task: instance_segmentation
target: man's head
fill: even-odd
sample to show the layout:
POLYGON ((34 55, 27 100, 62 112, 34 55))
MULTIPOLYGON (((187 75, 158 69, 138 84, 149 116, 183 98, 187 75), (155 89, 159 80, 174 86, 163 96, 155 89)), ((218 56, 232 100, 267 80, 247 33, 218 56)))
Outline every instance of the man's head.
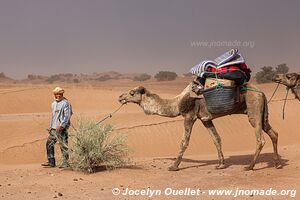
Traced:
POLYGON ((63 95, 64 91, 62 88, 58 87, 57 87, 53 90, 54 98, 55 100, 59 102, 60 101, 63 99, 63 95))
POLYGON ((289 73, 287 74, 278 74, 271 80, 274 82, 279 83, 285 85, 290 88, 296 86, 298 82, 299 78, 300 80, 300 75, 296 73, 289 73))

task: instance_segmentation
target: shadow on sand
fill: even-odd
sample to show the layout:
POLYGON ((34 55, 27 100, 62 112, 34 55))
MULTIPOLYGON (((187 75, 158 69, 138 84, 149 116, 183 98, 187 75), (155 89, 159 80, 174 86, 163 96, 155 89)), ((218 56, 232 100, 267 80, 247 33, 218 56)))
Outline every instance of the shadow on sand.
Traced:
MULTIPOLYGON (((225 163, 226 167, 227 168, 233 165, 242 165, 246 166, 250 164, 250 163, 253 158, 253 154, 249 154, 247 155, 239 155, 229 156, 229 157, 225 159, 225 163)), ((179 168, 179 170, 182 170, 192 168, 196 168, 213 165, 217 166, 219 161, 217 160, 197 160, 193 159, 184 158, 183 157, 182 162, 189 163, 192 165, 179 168)), ((256 163, 256 164, 262 163, 266 163, 266 166, 260 167, 257 165, 255 166, 254 170, 262 170, 268 168, 272 168, 274 167, 273 158, 272 159, 273 153, 261 153, 259 157, 256 163)), ((144 168, 143 166, 139 166, 134 164, 132 165, 127 165, 116 169, 124 169, 139 170, 143 170, 144 168)), ((98 166, 100 167, 94 168, 94 173, 106 171, 108 170, 109 166, 98 166)), ((282 167, 287 166, 289 160, 281 158, 281 161, 282 167)), ((153 160, 161 161, 166 160, 170 160, 175 161, 175 158, 156 158, 153 160)))
MULTIPOLYGON (((250 164, 250 163, 253 158, 253 154, 248 154, 250 155, 239 155, 229 156, 229 157, 225 159, 225 163, 226 167, 227 168, 233 165, 242 165, 246 166, 250 164)), ((257 160, 256 165, 253 170, 260 170, 268 168, 273 168, 274 166, 273 157, 272 159, 273 153, 262 153, 257 160), (265 163, 268 165, 259 168, 257 164, 259 164, 260 163, 265 163)), ((192 163, 195 165, 179 168, 179 170, 182 170, 190 168, 196 168, 206 166, 213 165, 217 166, 219 162, 218 160, 197 160, 193 159, 183 158, 181 162, 192 163)), ((281 158, 281 161, 282 167, 287 166, 289 160, 281 158)), ((158 158, 154 160, 170 160, 175 161, 175 158, 158 158)))
MULTIPOLYGON (((114 169, 113 167, 109 166, 101 165, 102 166, 94 167, 93 169, 93 173, 101 172, 105 171, 109 171, 109 169, 114 169)), ((141 170, 144 168, 142 167, 137 165, 133 165, 134 164, 130 165, 126 165, 121 167, 114 168, 116 169, 126 169, 137 170, 141 170)))

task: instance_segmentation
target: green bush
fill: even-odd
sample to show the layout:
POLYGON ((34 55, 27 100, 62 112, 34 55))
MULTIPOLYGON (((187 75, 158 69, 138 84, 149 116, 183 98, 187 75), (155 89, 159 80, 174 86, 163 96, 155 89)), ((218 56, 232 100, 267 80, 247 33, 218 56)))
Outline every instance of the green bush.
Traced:
POLYGON ((73 131, 73 135, 72 146, 70 150, 70 164, 73 169, 79 170, 85 172, 91 173, 96 171, 100 167, 104 166, 108 169, 113 169, 122 166, 126 164, 125 158, 127 157, 128 153, 128 148, 126 144, 126 136, 118 134, 113 136, 112 131, 112 126, 110 125, 99 126, 95 121, 79 119, 77 125, 76 130, 73 131))
POLYGON ((177 78, 177 74, 175 72, 165 71, 161 71, 155 75, 154 78, 155 78, 159 81, 166 81, 175 80, 177 78))
POLYGON ((145 81, 150 79, 151 77, 152 76, 146 73, 141 74, 139 75, 134 77, 133 80, 136 81, 145 81))

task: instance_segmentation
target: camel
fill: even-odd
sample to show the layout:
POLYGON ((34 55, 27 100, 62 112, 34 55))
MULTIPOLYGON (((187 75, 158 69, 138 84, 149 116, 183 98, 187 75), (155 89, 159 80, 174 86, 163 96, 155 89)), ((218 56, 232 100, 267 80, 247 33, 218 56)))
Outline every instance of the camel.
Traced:
POLYGON ((266 97, 259 89, 252 85, 248 84, 247 87, 251 87, 253 89, 240 92, 240 103, 237 103, 234 109, 230 113, 216 114, 211 114, 212 118, 206 121, 201 117, 209 115, 208 114, 204 98, 193 97, 191 94, 192 88, 192 82, 178 95, 171 99, 162 99, 156 94, 152 93, 143 86, 136 87, 133 89, 120 95, 119 102, 123 104, 132 103, 139 105, 144 110, 145 114, 152 115, 158 115, 166 117, 176 117, 180 115, 184 117, 184 132, 180 147, 180 150, 173 164, 167 169, 170 171, 178 171, 184 153, 188 146, 193 126, 196 120, 199 119, 207 129, 212 138, 217 150, 219 162, 215 169, 222 169, 226 167, 221 145, 221 139, 212 121, 212 120, 226 115, 237 114, 247 114, 250 124, 255 128, 256 144, 256 150, 253 159, 248 166, 245 167, 244 170, 253 170, 258 157, 265 143, 265 142, 262 130, 266 132, 272 141, 274 154, 273 158, 274 162, 275 168, 280 168, 282 167, 277 148, 278 140, 278 133, 270 126, 268 118, 268 110, 266 97))
POLYGON ((300 101, 300 74, 294 73, 289 73, 287 74, 278 74, 274 77, 272 81, 278 83, 285 85, 289 90, 290 88, 292 92, 299 101, 300 101))

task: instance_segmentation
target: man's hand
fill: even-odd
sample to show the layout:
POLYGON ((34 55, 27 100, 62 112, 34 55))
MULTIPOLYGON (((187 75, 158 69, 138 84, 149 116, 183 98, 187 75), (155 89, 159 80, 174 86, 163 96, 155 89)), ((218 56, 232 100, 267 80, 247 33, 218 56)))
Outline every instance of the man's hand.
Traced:
POLYGON ((59 125, 56 129, 57 134, 58 133, 62 133, 60 132, 64 129, 60 126, 59 125))

